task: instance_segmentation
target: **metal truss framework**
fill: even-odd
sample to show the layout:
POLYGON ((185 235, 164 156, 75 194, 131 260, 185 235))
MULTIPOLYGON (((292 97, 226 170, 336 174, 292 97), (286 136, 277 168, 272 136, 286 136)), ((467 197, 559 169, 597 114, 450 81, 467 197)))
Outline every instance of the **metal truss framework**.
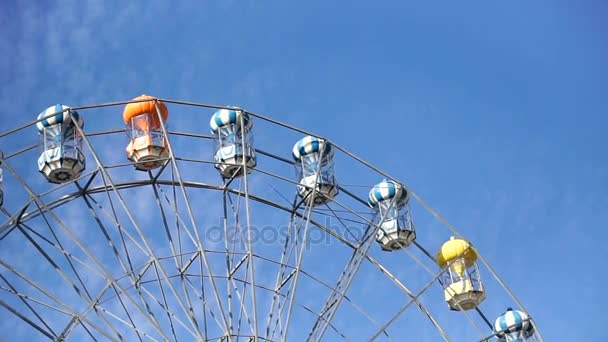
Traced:
MULTIPOLYGON (((163 133, 168 137, 169 157, 160 169, 148 173, 147 180, 115 180, 113 171, 131 164, 105 165, 91 138, 119 133, 123 130, 88 133, 78 128, 87 149, 94 159, 94 170, 45 192, 37 193, 12 166, 12 159, 36 148, 28 146, 6 155, 1 160, 3 168, 10 173, 30 198, 14 211, 1 208, 7 219, 0 226, 0 240, 17 234, 38 252, 39 261, 60 278, 72 301, 23 272, 10 260, 0 259, 0 306, 46 338, 57 341, 68 340, 77 328, 92 340, 123 341, 133 339, 158 341, 197 340, 220 341, 285 341, 292 336, 294 311, 307 312, 313 323, 306 331, 297 331, 311 341, 320 341, 329 329, 336 336, 348 339, 351 335, 332 322, 345 301, 366 318, 376 331, 369 339, 373 340, 381 336, 393 340, 388 329, 408 307, 417 307, 436 330, 439 338, 449 342, 450 336, 419 298, 439 279, 442 272, 433 270, 407 249, 395 257, 406 255, 432 277, 419 291, 413 292, 384 265, 368 253, 379 225, 350 203, 366 206, 366 201, 343 186, 338 188, 350 202, 335 199, 321 207, 316 207, 298 196, 279 194, 288 204, 251 191, 249 170, 245 159, 241 165, 243 178, 224 179, 220 185, 186 178, 183 171, 184 165, 213 164, 212 160, 180 157, 173 148, 173 138, 212 139, 210 135, 187 132, 169 131, 161 119, 163 133), (405 303, 387 322, 380 322, 349 298, 348 292, 364 262, 376 269, 401 292, 405 303), (319 230, 350 251, 346 264, 334 282, 325 281, 303 266, 311 227, 319 230), (287 234, 277 256, 268 256, 252 240, 252 212, 255 203, 289 215, 287 234), (203 230, 192 205, 193 191, 207 190, 220 194, 222 207, 223 244, 211 248, 200 234, 203 230), (102 257, 77 232, 73 222, 68 222, 57 213, 75 202, 87 210, 92 226, 101 235, 110 252, 102 257), (149 199, 158 215, 161 238, 149 234, 125 197, 127 192, 139 188, 150 189, 153 195, 149 199), (315 307, 299 299, 298 292, 300 281, 325 289, 327 295, 315 307), (338 220, 345 229, 342 233, 318 220, 319 215, 328 215, 338 220), (261 268, 277 269, 272 282, 259 279, 261 268), (360 230, 358 236, 349 230, 347 222, 356 222, 360 230), (163 240, 168 253, 159 253, 156 240, 163 240), (270 305, 262 310, 260 296, 268 299, 270 305), (90 278, 100 279, 101 284, 90 286, 90 278), (55 317, 63 317, 61 326, 52 322, 55 317), (223 268, 217 267, 217 257, 223 258, 223 268), (146 260, 138 264, 135 259, 146 260), (111 269, 106 258, 111 259, 111 269)), ((469 313, 462 311, 483 341, 492 338, 490 323, 479 307, 476 312, 489 327, 480 327, 469 313)), ((454 227, 408 187, 413 197, 456 236, 463 237, 454 227)), ((294 186, 298 184, 289 177, 258 167, 251 172, 294 186)), ((336 148, 354 161, 388 179, 394 178, 332 142, 336 148)), ((309 135, 316 135, 247 110, 251 116, 282 128, 309 135)), ((525 309, 483 257, 481 261, 518 306, 525 309)), ((236 108, 163 99, 165 103, 215 109, 236 108)), ((280 163, 291 165, 291 161, 257 148, 257 154, 280 163)), ((80 110, 123 105, 129 101, 73 108, 80 110)), ((2 138, 34 125, 35 121, 1 134, 2 138)), ((433 264, 435 258, 420 244, 413 244, 433 264)), ((317 196, 317 179, 310 195, 317 196)))

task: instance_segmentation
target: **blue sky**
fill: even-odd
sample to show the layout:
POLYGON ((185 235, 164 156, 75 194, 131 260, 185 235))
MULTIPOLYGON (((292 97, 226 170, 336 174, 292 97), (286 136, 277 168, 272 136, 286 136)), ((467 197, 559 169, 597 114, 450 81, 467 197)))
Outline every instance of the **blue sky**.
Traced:
MULTIPOLYGON (((548 341, 572 340, 601 341, 607 339, 604 291, 608 212, 608 159, 605 152, 608 76, 607 2, 597 1, 422 2, 384 1, 374 4, 357 1, 330 4, 324 1, 291 2, 283 1, 162 2, 58 1, 52 5, 10 1, 0 4, 0 100, 3 104, 1 131, 33 119, 41 110, 59 101, 73 106, 134 98, 144 92, 161 97, 240 106, 326 136, 408 184, 470 238, 531 312, 548 341)), ((289 150, 293 141, 273 141, 289 150)))

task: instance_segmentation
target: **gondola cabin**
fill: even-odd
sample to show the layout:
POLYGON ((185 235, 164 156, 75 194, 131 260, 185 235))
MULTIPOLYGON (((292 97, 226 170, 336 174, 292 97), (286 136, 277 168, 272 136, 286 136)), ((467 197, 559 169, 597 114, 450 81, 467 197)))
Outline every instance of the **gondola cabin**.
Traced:
POLYGON ((223 178, 230 179, 241 176, 245 173, 250 173, 256 165, 256 157, 252 142, 252 138, 251 131, 253 124, 252 120, 246 112, 234 109, 220 109, 213 114, 210 120, 210 129, 216 143, 216 148, 214 157, 215 167, 223 178))
POLYGON ((408 247, 415 240, 416 236, 413 222, 410 215, 409 200, 409 193, 402 185, 390 180, 385 179, 373 187, 369 193, 368 202, 369 206, 375 211, 373 222, 378 226, 376 236, 376 240, 384 251, 392 251, 408 247))
POLYGON ((334 171, 333 160, 334 150, 332 145, 324 139, 317 138, 312 136, 307 136, 296 143, 292 150, 292 156, 295 162, 298 179, 297 191, 299 196, 308 204, 317 205, 325 203, 335 198, 338 193, 338 188, 334 171))
POLYGON ((82 138, 77 128, 83 129, 84 125, 84 121, 77 111, 73 110, 69 107, 61 104, 57 104, 48 108, 39 114, 36 126, 39 133, 42 152, 38 159, 38 169, 46 178, 50 183, 63 183, 77 178, 85 168, 85 157, 82 151, 82 138))
POLYGON ((437 255, 436 260, 443 272, 441 280, 444 290, 444 296, 447 303, 451 310, 459 311, 473 309, 479 305, 486 297, 480 275, 479 269, 476 262, 477 258, 477 254, 474 249, 467 241, 451 237, 450 240, 444 243, 437 255))
POLYGON ((537 341, 533 323, 529 316, 524 312, 508 308, 504 313, 497 318, 494 324, 494 332, 500 342, 512 342, 537 341))
POLYGON ((126 130, 130 141, 126 149, 127 158, 132 162, 137 170, 144 171, 148 171, 162 166, 169 158, 169 152, 167 140, 162 128, 166 124, 169 114, 167 107, 164 103, 151 96, 144 95, 132 99, 139 102, 133 102, 126 105, 123 112, 123 120, 126 126, 126 130))

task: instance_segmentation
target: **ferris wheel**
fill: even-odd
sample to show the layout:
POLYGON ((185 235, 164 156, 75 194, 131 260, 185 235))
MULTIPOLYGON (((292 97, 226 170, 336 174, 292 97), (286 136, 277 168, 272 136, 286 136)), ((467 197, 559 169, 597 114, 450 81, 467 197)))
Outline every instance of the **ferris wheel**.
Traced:
POLYGON ((242 108, 172 100, 143 95, 129 101, 77 107, 56 104, 43 111, 29 122, 0 134, 0 201, 3 218, 0 228, 0 337, 7 340, 212 341, 392 340, 437 341, 543 341, 541 334, 528 312, 474 245, 405 184, 328 139, 242 108))

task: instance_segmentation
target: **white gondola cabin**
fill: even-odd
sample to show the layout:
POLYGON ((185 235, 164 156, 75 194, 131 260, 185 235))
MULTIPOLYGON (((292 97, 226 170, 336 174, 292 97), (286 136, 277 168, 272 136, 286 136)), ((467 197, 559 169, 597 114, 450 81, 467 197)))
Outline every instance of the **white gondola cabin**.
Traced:
POLYGON ((169 158, 169 153, 167 141, 162 128, 161 122, 166 123, 168 116, 168 110, 164 103, 151 96, 146 95, 142 95, 132 100, 135 101, 142 101, 127 104, 123 112, 123 118, 130 141, 126 149, 127 158, 132 162, 137 170, 144 171, 148 171, 162 166, 169 158))
POLYGON ((413 222, 410 215, 409 200, 409 193, 402 185, 390 180, 384 180, 372 188, 369 194, 368 203, 375 211, 373 222, 378 226, 376 236, 376 240, 384 251, 392 251, 408 247, 415 240, 416 236, 413 222))
POLYGON ((326 202, 336 197, 338 193, 338 188, 335 176, 333 162, 333 146, 325 140, 311 136, 307 136, 296 143, 293 148, 292 153, 295 162, 299 185, 297 187, 298 195, 308 204, 318 205, 326 202))
POLYGON ((216 143, 216 149, 214 157, 215 167, 219 172, 223 178, 230 179, 241 176, 245 173, 250 173, 256 165, 256 158, 251 131, 253 124, 252 120, 246 112, 240 110, 224 109, 220 109, 211 116, 210 123, 210 128, 216 143))
POLYGON ((444 297, 451 310, 457 311, 474 309, 486 298, 478 267, 476 262, 477 258, 477 254, 474 249, 467 241, 451 237, 449 241, 445 242, 438 253, 436 259, 438 264, 443 270, 441 280, 444 290, 444 297))
POLYGON ((48 108, 38 115, 38 120, 43 119, 36 124, 40 135, 42 152, 38 160, 38 169, 46 178, 50 183, 61 183, 72 180, 78 177, 85 168, 85 159, 82 149, 82 138, 76 127, 83 128, 84 122, 79 113, 64 105, 58 104, 48 108))

